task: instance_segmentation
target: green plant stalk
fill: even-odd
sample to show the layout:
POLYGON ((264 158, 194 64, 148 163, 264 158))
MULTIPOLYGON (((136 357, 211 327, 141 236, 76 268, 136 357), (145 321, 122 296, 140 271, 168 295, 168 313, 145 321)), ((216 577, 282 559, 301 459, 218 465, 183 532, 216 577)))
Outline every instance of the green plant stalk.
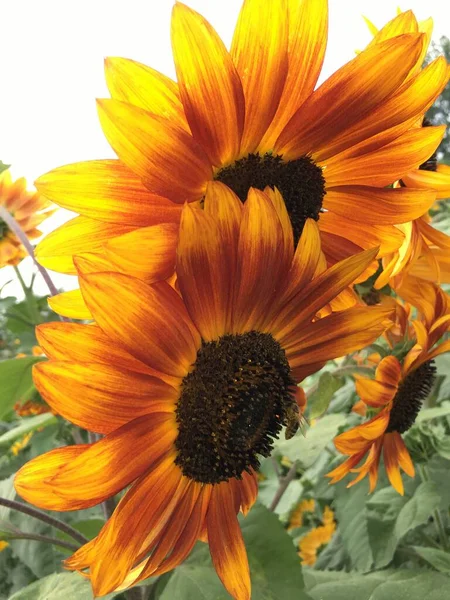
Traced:
POLYGON ((38 308, 35 297, 30 288, 26 284, 22 276, 18 267, 14 266, 14 270, 23 290, 27 304, 28 312, 30 319, 33 325, 36 325, 42 322, 42 320, 38 308))
MULTIPOLYGON (((448 550, 448 542, 444 524, 441 513, 439 509, 435 509, 432 514, 436 528, 441 544, 443 550, 446 551, 448 550)), ((430 480, 426 465, 418 465, 419 474, 423 482, 426 482, 430 480)))
POLYGON ((27 533, 25 532, 20 532, 10 537, 9 539, 23 539, 30 540, 47 543, 67 549, 74 552, 78 550, 79 547, 71 543, 44 535, 27 533))

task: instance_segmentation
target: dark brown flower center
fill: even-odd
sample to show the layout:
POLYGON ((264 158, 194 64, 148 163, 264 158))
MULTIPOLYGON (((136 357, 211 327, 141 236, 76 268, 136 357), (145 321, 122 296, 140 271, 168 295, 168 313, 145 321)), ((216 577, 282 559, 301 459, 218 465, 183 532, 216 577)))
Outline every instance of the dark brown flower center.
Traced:
POLYGON ((421 408, 423 402, 428 396, 434 384, 436 373, 436 369, 433 359, 423 364, 407 376, 401 383, 393 400, 393 406, 390 412, 390 418, 386 433, 393 432, 403 433, 410 429, 414 423, 421 408))
POLYGON ((286 418, 286 412, 294 401, 293 396, 295 383, 290 374, 290 367, 284 351, 270 334, 253 331, 244 334, 226 335, 214 342, 203 342, 192 370, 183 380, 176 413, 179 432, 175 444, 178 452, 176 460, 184 475, 198 482, 215 484, 233 478, 240 478, 243 471, 259 467, 259 455, 269 456, 273 447, 273 440, 278 436, 286 418))
POLYGON ((268 186, 278 188, 282 195, 292 224, 295 243, 299 239, 307 218, 318 220, 325 194, 325 180, 322 173, 322 169, 307 155, 291 161, 284 161, 282 156, 269 153, 262 155, 256 153, 251 154, 220 170, 214 179, 225 184, 232 189, 241 200, 245 203, 250 186, 262 190, 268 186))
POLYGON ((0 218, 0 240, 3 239, 8 231, 8 227, 6 223, 0 218))

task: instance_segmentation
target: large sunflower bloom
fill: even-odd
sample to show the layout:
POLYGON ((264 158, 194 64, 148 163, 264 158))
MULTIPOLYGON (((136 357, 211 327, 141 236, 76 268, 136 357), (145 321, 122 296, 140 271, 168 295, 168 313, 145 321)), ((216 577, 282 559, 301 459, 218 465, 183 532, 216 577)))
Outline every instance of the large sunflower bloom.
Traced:
MULTIPOLYGON (((13 182, 9 170, 5 170, 0 175, 0 205, 13 216, 24 233, 30 240, 40 237, 43 233, 36 228, 52 214, 51 203, 45 198, 34 191, 28 191, 25 178, 20 178, 13 182)), ((15 266, 28 254, 21 243, 0 216, 0 268, 8 265, 15 266)))
POLYGON ((95 444, 59 448, 29 462, 16 475, 16 489, 27 501, 51 510, 74 510, 93 506, 132 484, 99 535, 65 562, 70 569, 87 570, 97 596, 171 569, 185 559, 198 539, 208 540, 214 565, 229 594, 240 600, 250 599, 250 582, 246 553, 236 515, 241 508, 245 514, 256 500, 258 455, 266 456, 295 405, 295 385, 334 356, 340 356, 368 344, 384 330, 390 309, 357 306, 316 320, 315 314, 362 272, 373 259, 376 249, 347 259, 312 279, 320 257, 320 241, 315 221, 308 219, 294 254, 293 232, 283 203, 254 189, 244 205, 226 186, 215 183, 215 193, 206 196, 204 211, 187 204, 182 213, 176 271, 181 296, 165 281, 152 284, 117 272, 80 274, 81 290, 97 324, 47 323, 38 328, 39 343, 51 360, 35 366, 35 384, 51 407, 73 423, 106 436, 95 444))
POLYGON ((356 375, 356 391, 366 406, 379 411, 372 419, 337 436, 334 441, 336 449, 350 457, 326 476, 332 478, 331 483, 339 481, 350 472, 358 473, 357 477, 348 484, 349 488, 368 475, 370 491, 374 491, 377 481, 380 457, 383 451, 385 469, 391 484, 402 496, 404 491, 400 468, 412 478, 415 473, 414 466, 401 436, 405 432, 414 424, 423 402, 427 397, 433 385, 436 371, 433 360, 440 354, 450 351, 450 340, 437 344, 443 334, 450 329, 450 319, 447 296, 434 285, 435 294, 433 303, 431 288, 418 302, 422 308, 422 318, 412 322, 416 335, 416 343, 401 362, 394 356, 387 356, 381 360, 376 370, 376 376, 374 380, 356 375), (366 460, 362 466, 356 467, 366 455, 366 460))
POLYGON ((403 235, 393 224, 410 221, 424 213, 436 198, 433 192, 385 188, 429 158, 441 140, 445 127, 411 128, 444 88, 449 76, 445 60, 441 57, 422 70, 422 60, 428 39, 415 27, 413 32, 378 40, 314 90, 321 70, 327 38, 327 0, 244 0, 229 52, 211 25, 202 16, 179 2, 173 7, 172 40, 178 83, 139 63, 123 58, 106 59, 106 78, 112 98, 98 101, 101 125, 119 160, 98 160, 61 167, 41 177, 36 184, 51 199, 81 215, 46 238, 37 251, 42 264, 54 270, 76 273, 72 256, 80 252, 107 252, 116 263, 124 264, 123 245, 128 247, 128 257, 141 253, 142 240, 153 239, 158 256, 160 245, 175 246, 156 225, 178 223, 183 202, 200 203, 210 180, 226 183, 244 202, 249 188, 277 187, 283 195, 297 242, 307 218, 318 219, 323 248, 329 265, 364 248, 380 245, 379 257, 401 246, 403 235), (118 250, 113 238, 138 229, 118 250))

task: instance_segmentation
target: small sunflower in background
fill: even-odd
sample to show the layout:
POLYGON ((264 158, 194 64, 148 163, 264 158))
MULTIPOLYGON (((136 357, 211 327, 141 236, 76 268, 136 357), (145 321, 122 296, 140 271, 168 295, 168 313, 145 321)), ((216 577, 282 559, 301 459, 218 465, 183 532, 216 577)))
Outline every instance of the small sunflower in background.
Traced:
POLYGON ((325 506, 323 510, 322 521, 320 525, 312 529, 307 533, 301 537, 298 543, 299 550, 299 554, 302 564, 310 566, 314 566, 320 553, 330 542, 336 530, 337 525, 334 516, 334 512, 329 506, 325 506))
POLYGON ((337 264, 313 278, 321 257, 319 232, 315 220, 307 219, 295 252, 293 231, 285 206, 275 195, 251 189, 245 204, 224 184, 214 183, 214 193, 207 193, 203 209, 187 204, 182 212, 176 267, 178 293, 165 281, 151 284, 121 273, 85 273, 80 262, 81 289, 96 324, 50 323, 38 327, 38 341, 50 359, 35 366, 35 385, 49 405, 67 420, 106 436, 95 444, 63 447, 33 459, 18 472, 15 482, 18 493, 29 502, 50 510, 75 510, 95 505, 131 485, 98 536, 65 561, 68 568, 88 574, 96 595, 103 595, 173 569, 187 557, 198 539, 208 541, 215 569, 229 593, 239 600, 250 599, 250 577, 245 547, 237 518, 240 509, 245 515, 256 500, 259 457, 269 455, 283 425, 300 418, 297 387, 304 377, 318 370, 329 359, 360 348, 375 340, 386 328, 391 309, 358 306, 317 319, 316 314, 367 268, 378 250, 366 251, 337 264))
POLYGON ((414 424, 424 401, 428 396, 435 382, 436 370, 434 359, 439 355, 450 351, 450 340, 441 341, 443 334, 450 330, 450 315, 448 297, 435 284, 432 289, 428 289, 420 301, 422 313, 421 318, 411 322, 415 333, 415 344, 401 360, 393 355, 385 357, 377 365, 375 380, 356 375, 356 391, 367 408, 377 411, 376 415, 368 421, 337 436, 334 441, 336 448, 342 453, 349 456, 342 464, 327 474, 333 484, 350 473, 356 473, 357 477, 348 484, 349 488, 368 475, 370 492, 375 489, 378 478, 379 463, 382 454, 387 475, 391 484, 398 493, 403 495, 404 489, 400 468, 410 477, 414 477, 415 469, 402 437, 414 424), (357 466, 365 457, 367 458, 362 466, 357 466))
MULTIPOLYGON (((202 204, 209 181, 224 182, 244 203, 250 186, 262 190, 268 186, 281 191, 297 243, 307 218, 317 220, 328 265, 366 248, 380 246, 378 258, 394 252, 401 246, 405 236, 395 225, 421 217, 435 201, 436 192, 410 188, 392 189, 387 187, 421 165, 437 149, 445 127, 413 128, 444 88, 450 76, 443 56, 421 69, 428 41, 411 12, 408 33, 400 32, 396 22, 388 23, 382 35, 316 89, 327 44, 328 8, 326 0, 267 0, 262 9, 259 0, 244 1, 229 52, 211 25, 201 15, 178 1, 174 7, 171 34, 178 83, 142 64, 119 57, 106 60, 106 79, 112 98, 98 101, 102 129, 119 159, 82 162, 62 167, 42 176, 35 185, 51 200, 82 215, 50 234, 38 249, 39 261, 51 269, 76 274, 72 256, 80 252, 101 252, 114 263, 125 268, 131 256, 141 255, 143 243, 151 239, 156 251, 177 245, 172 226, 178 226, 183 203, 202 204)), ((361 278, 376 270, 375 262, 361 278)))
MULTIPOLYGON (((40 237, 42 233, 37 227, 53 213, 53 204, 46 198, 34 191, 27 190, 26 180, 22 178, 12 181, 10 170, 5 170, 0 175, 0 207, 12 215, 28 239, 32 240, 40 237)), ((0 216, 0 268, 6 266, 16 266, 28 254, 17 237, 9 228, 7 224, 0 216)))

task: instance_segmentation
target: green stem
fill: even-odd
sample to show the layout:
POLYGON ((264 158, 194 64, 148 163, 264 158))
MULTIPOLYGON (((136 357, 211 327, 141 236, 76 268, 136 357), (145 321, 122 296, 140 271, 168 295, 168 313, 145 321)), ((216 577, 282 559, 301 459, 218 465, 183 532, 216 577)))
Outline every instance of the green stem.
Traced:
POLYGON ((27 304, 28 312, 30 319, 34 325, 40 324, 42 320, 37 306, 36 299, 31 290, 26 284, 22 276, 18 267, 14 266, 14 270, 23 290, 27 304))
MULTIPOLYGON (((437 532, 441 543, 442 549, 446 552, 448 549, 448 541, 446 532, 444 524, 441 513, 439 509, 435 509, 432 514, 437 532)), ((430 480, 428 472, 426 465, 418 465, 418 471, 421 478, 423 482, 431 481, 430 480)))
POLYGON ((277 506, 289 485, 295 478, 297 470, 297 461, 294 461, 288 472, 284 478, 280 479, 280 484, 276 493, 270 505, 269 510, 273 512, 277 506))
POLYGON ((47 543, 58 546, 73 551, 77 551, 79 547, 71 543, 44 535, 27 533, 25 532, 21 532, 11 536, 11 539, 23 539, 37 541, 47 543))

